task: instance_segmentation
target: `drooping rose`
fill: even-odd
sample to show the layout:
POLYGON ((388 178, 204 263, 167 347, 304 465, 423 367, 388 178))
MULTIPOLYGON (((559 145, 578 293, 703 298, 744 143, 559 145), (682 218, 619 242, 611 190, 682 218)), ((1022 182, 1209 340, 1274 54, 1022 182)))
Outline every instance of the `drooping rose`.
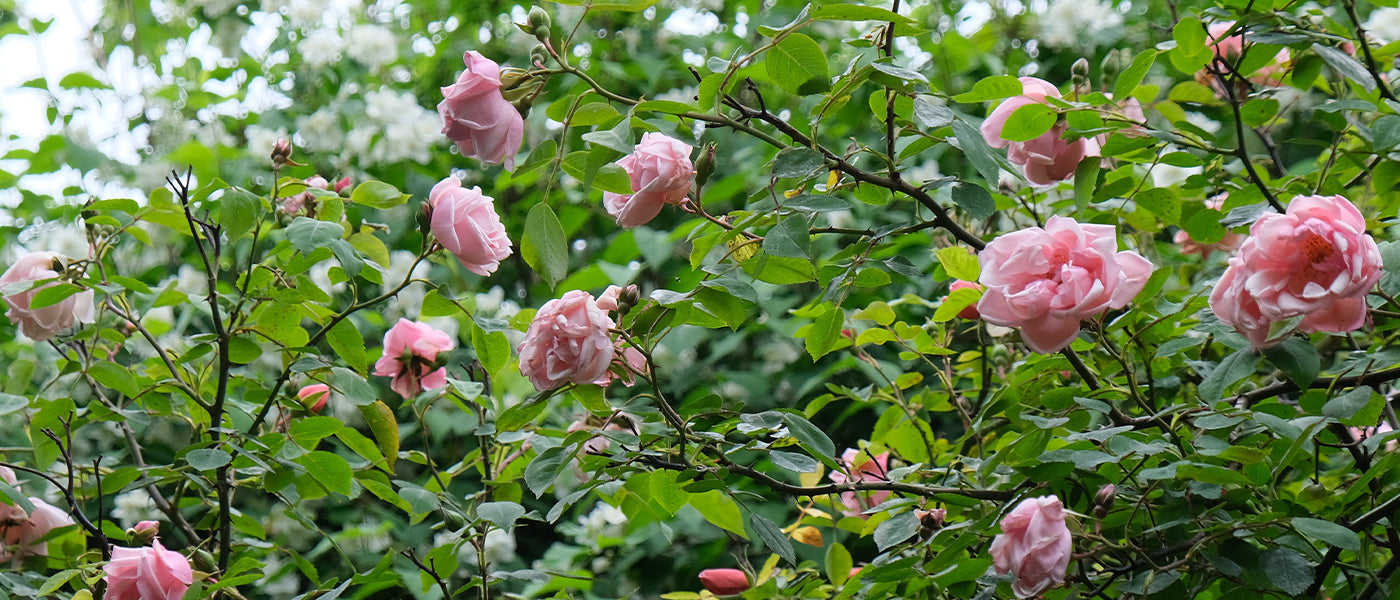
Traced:
POLYGON ((541 391, 555 389, 569 382, 581 384, 608 382, 608 369, 615 355, 615 346, 609 332, 615 322, 599 307, 591 294, 578 290, 566 292, 561 298, 546 302, 535 315, 527 331, 525 339, 518 349, 521 372, 541 391))
POLYGON ((455 342, 445 333, 423 323, 401 319, 385 333, 383 356, 376 362, 373 374, 392 377, 391 389, 406 399, 414 397, 426 389, 436 389, 446 386, 446 369, 437 366, 438 355, 455 349, 455 342))
POLYGON ((1290 333, 1285 326, 1274 327, 1278 323, 1302 316, 1297 328, 1304 332, 1326 331, 1339 333, 1356 330, 1364 324, 1369 312, 1364 298, 1381 276, 1382 263, 1377 243, 1366 231, 1365 219, 1351 202, 1342 196, 1302 196, 1294 198, 1285 212, 1264 214, 1251 226, 1250 233, 1211 294, 1210 307, 1221 320, 1245 334, 1256 349, 1275 345, 1290 333))
POLYGON ((604 193, 604 207, 622 227, 634 227, 648 223, 660 213, 663 204, 680 204, 690 192, 694 182, 695 168, 690 158, 691 146, 660 133, 647 132, 634 151, 617 162, 628 173, 633 194, 604 193))
POLYGON ((40 290, 53 286, 54 281, 31 289, 34 282, 57 278, 65 258, 53 252, 33 252, 22 257, 0 276, 0 292, 5 293, 4 300, 10 306, 5 316, 18 326, 24 335, 37 341, 47 340, 77 323, 94 323, 93 290, 82 290, 56 303, 36 309, 29 308, 34 297, 40 290))
POLYGON ((1107 225, 1081 224, 1070 218, 1051 216, 1044 228, 1032 227, 1000 236, 988 243, 978 256, 982 271, 978 281, 986 288, 976 307, 982 319, 996 325, 1020 328, 1023 340, 1035 353, 1057 352, 1071 343, 1077 334, 1082 320, 1096 317, 1109 309, 1123 308, 1141 291, 1152 271, 1152 264, 1133 251, 1118 251, 1114 227, 1107 225))
POLYGON ((180 553, 165 549, 158 540, 154 540, 151 547, 141 548, 113 547, 111 560, 104 568, 107 585, 106 599, 111 600, 180 600, 193 582, 193 574, 189 561, 180 553))
MULTIPOLYGON (((887 481, 889 452, 885 452, 871 458, 859 450, 848 448, 842 453, 841 462, 847 471, 834 470, 827 475, 835 484, 887 481)), ((842 504, 846 507, 843 511, 845 515, 867 518, 863 511, 878 505, 887 499, 892 494, 888 489, 869 492, 843 492, 841 496, 842 504)))
POLYGON ((1003 533, 996 536, 990 547, 995 569, 1000 574, 1010 573, 1016 576, 1011 588, 1018 598, 1032 598, 1052 586, 1063 584, 1067 567, 1071 557, 1072 541, 1071 533, 1065 523, 1065 512, 1059 499, 1051 496, 1024 499, 1001 522, 1003 533))
POLYGON ((507 171, 513 170, 515 158, 523 139, 524 117, 502 96, 499 64, 474 51, 467 51, 464 56, 466 67, 454 84, 441 88, 444 98, 437 108, 444 122, 443 133, 456 144, 463 155, 476 157, 488 164, 503 164, 507 171))
POLYGON ((302 387, 297 394, 298 398, 309 411, 314 413, 318 413, 323 409, 327 402, 330 395, 330 387, 326 384, 312 384, 302 387))
POLYGON ((729 568, 707 569, 700 572, 699 579, 704 587, 713 594, 721 596, 739 594, 749 589, 750 585, 747 575, 742 570, 729 568))
MULTIPOLYGON (((1212 252, 1217 251, 1232 253, 1240 248, 1247 236, 1229 230, 1220 241, 1212 244, 1204 244, 1194 241, 1185 230, 1179 230, 1174 234, 1173 241, 1180 246, 1180 253, 1185 254, 1200 254, 1203 259, 1208 259, 1212 252)), ((1210 209, 1220 210, 1228 197, 1228 193, 1222 193, 1205 201, 1205 205, 1210 209)))
POLYGON ((1045 97, 1060 97, 1059 91, 1050 83, 1034 77, 1021 77, 1023 92, 1002 102, 985 118, 980 130, 985 141, 994 148, 1008 147, 1008 160, 1023 167, 1027 180, 1036 185, 1051 185, 1071 178, 1079 164, 1088 153, 1089 145, 1085 139, 1067 140, 1063 138, 1068 124, 1058 123, 1049 131, 1036 138, 1021 142, 1008 141, 1002 137, 1006 122, 1017 109, 1033 104, 1045 104, 1045 97))
POLYGON ((13 555, 17 557, 30 556, 47 556, 46 544, 36 542, 54 529, 75 524, 68 512, 51 505, 36 497, 29 497, 30 502, 34 505, 34 511, 28 514, 21 523, 4 527, 5 556, 13 555))
POLYGON ((511 243, 495 209, 493 199, 482 194, 479 187, 464 188, 456 177, 449 176, 434 186, 429 195, 429 202, 432 206, 431 230, 437 241, 457 258, 469 270, 479 275, 488 275, 498 269, 499 261, 511 256, 511 243))

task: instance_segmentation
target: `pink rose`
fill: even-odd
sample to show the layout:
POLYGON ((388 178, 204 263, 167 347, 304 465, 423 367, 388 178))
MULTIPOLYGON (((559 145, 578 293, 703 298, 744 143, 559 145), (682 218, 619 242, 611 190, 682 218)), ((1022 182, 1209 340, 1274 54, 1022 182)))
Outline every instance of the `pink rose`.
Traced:
POLYGON ((703 586, 711 593, 719 596, 740 594, 751 587, 747 576, 742 570, 729 568, 721 569, 707 569, 700 572, 699 579, 703 586))
MULTIPOLYGON (((1179 230, 1174 234, 1173 241, 1180 246, 1180 253, 1185 254, 1200 254, 1203 259, 1208 259, 1212 252, 1217 251, 1232 253, 1240 248, 1247 236, 1231 231, 1227 232, 1221 240, 1213 244, 1202 244, 1195 241, 1183 230, 1179 230)), ((1228 193, 1223 193, 1204 201, 1207 207, 1213 209, 1220 210, 1228 197, 1228 193)))
POLYGON ((516 154, 522 144, 524 123, 522 116, 510 102, 502 96, 498 64, 474 51, 469 51, 463 56, 466 67, 453 85, 441 88, 445 99, 437 106, 444 123, 442 133, 456 144, 463 155, 476 157, 488 164, 504 164, 506 171, 513 170, 516 154))
POLYGON ((1023 94, 1006 99, 992 111, 981 125, 981 132, 986 142, 994 148, 1008 147, 1008 157, 1010 161, 1022 166, 1029 181, 1037 185, 1049 185, 1071 178, 1081 160, 1088 154, 1089 144, 1083 138, 1067 142, 1063 137, 1068 125, 1060 122, 1046 133, 1029 141, 1011 142, 1001 138, 1007 119, 1019 108, 1037 103, 1045 104, 1045 97, 1060 97, 1058 90, 1046 81, 1032 77, 1022 77, 1023 94))
POLYGON ((455 349, 455 342, 446 334, 424 323, 401 319, 386 332, 383 343, 384 348, 382 357, 376 362, 373 374, 394 377, 390 388, 406 399, 412 398, 426 389, 437 389, 446 386, 446 369, 437 366, 438 355, 455 349))
POLYGON ((108 587, 107 600, 181 600, 193 580, 193 574, 189 561, 181 554, 166 549, 155 539, 150 548, 113 547, 112 560, 104 567, 108 587))
MULTIPOLYGON (((882 453, 871 459, 864 453, 857 450, 848 448, 842 453, 841 462, 847 472, 833 470, 828 476, 835 484, 887 481, 889 452, 882 453)), ((842 512, 848 516, 867 517, 864 511, 880 504, 891 496, 891 491, 881 490, 872 492, 860 492, 850 491, 841 493, 841 500, 846 509, 842 512)))
POLYGON ((611 312, 618 310, 618 298, 623 288, 615 285, 610 285, 605 290, 597 299, 596 303, 598 307, 606 311, 611 312))
POLYGON ((338 194, 342 193, 345 189, 349 187, 351 183, 351 180, 349 176, 346 176, 334 183, 334 191, 338 194))
POLYGON ((604 207, 622 227, 634 227, 648 223, 660 213, 663 204, 679 204, 685 200, 693 185, 695 172, 690 156, 691 146, 660 133, 647 132, 634 151, 617 162, 629 174, 633 194, 604 193, 604 207))
MULTIPOLYGON (((955 280, 950 286, 950 294, 955 291, 961 289, 965 289, 982 290, 982 286, 976 283, 962 280, 955 280)), ((957 315, 963 319, 974 320, 980 319, 980 314, 975 303, 962 309, 957 315)))
POLYGON ((36 546, 36 541, 48 534, 52 529, 73 525, 75 522, 67 512, 51 505, 38 498, 30 497, 29 499, 34 506, 34 511, 26 516, 23 522, 16 525, 5 526, 3 536, 5 547, 3 557, 9 557, 11 552, 16 558, 30 555, 47 556, 46 544, 36 546))
POLYGON ((499 261, 511 256, 511 243, 495 209, 492 198, 483 195, 479 187, 463 188, 457 178, 449 176, 434 186, 429 195, 429 202, 432 206, 431 229, 434 237, 470 271, 483 276, 488 275, 498 269, 499 261))
POLYGON ((986 289, 977 306, 982 319, 995 325, 1021 328, 1022 338, 1033 351, 1040 353, 1055 352, 1069 345, 1078 333, 1081 320, 1097 317, 1107 310, 1123 308, 1141 291, 1153 269, 1152 264, 1133 251, 1118 251, 1114 227, 1107 225, 1081 224, 1070 218, 1052 215, 1044 228, 1033 227, 1003 235, 991 241, 977 256, 982 269, 979 281, 986 289))
POLYGON ((312 384, 303 387, 298 391, 297 396, 304 406, 310 411, 314 413, 318 413, 323 409, 327 402, 330 394, 330 389, 328 385, 324 384, 312 384))
POLYGON ((1364 298, 1381 276, 1382 262, 1377 244, 1367 232, 1365 220, 1352 203, 1342 196, 1299 196, 1292 201, 1284 214, 1266 213, 1251 226, 1250 233, 1211 294, 1210 305, 1217 317, 1244 333, 1255 348, 1271 347, 1291 332, 1274 328, 1275 323, 1303 316, 1298 328, 1304 332, 1322 331, 1339 333, 1360 329, 1369 314, 1364 298))
MULTIPOLYGON (((1221 37, 1235 25, 1235 21, 1216 22, 1207 28, 1209 44, 1214 46, 1216 57, 1232 64, 1236 64, 1243 53, 1246 43, 1243 29, 1227 37, 1221 37)), ((1275 56, 1273 61, 1251 73, 1240 73, 1257 85, 1273 87, 1280 85, 1288 63, 1292 57, 1287 49, 1281 49, 1275 56)), ((1223 95, 1223 91, 1219 86, 1219 82, 1208 67, 1197 74, 1197 81, 1213 86, 1223 95)))
POLYGON ((1071 534, 1065 523, 1065 512, 1059 499, 1052 495, 1023 500, 1001 522, 1003 533, 996 536, 990 547, 995 569, 1000 574, 1012 573, 1016 577, 1011 587, 1018 598, 1034 597, 1053 585, 1063 584, 1067 567, 1071 557, 1072 541, 1071 534))
POLYGON ((31 289, 33 282, 58 278, 66 258, 51 252, 33 252, 22 257, 0 276, 0 292, 5 293, 4 300, 10 306, 5 316, 17 325, 24 334, 33 340, 42 341, 49 339, 78 322, 83 323, 94 323, 94 293, 90 290, 84 290, 71 295, 58 302, 42 308, 30 309, 31 301, 38 291, 53 286, 53 281, 31 289))
POLYGON ((525 339, 518 349, 521 371, 539 391, 555 389, 569 382, 581 384, 609 382, 608 370, 616 351, 610 332, 614 324, 604 310, 599 308, 592 295, 578 290, 568 291, 563 297, 545 303, 535 315, 527 331, 525 339))
MULTIPOLYGON (((29 517, 20 506, 7 503, 9 499, 4 499, 0 501, 0 527, 4 527, 16 524, 21 523, 29 517)), ((13 470, 7 467, 0 466, 0 480, 2 480, 12 487, 18 486, 18 480, 13 470)))

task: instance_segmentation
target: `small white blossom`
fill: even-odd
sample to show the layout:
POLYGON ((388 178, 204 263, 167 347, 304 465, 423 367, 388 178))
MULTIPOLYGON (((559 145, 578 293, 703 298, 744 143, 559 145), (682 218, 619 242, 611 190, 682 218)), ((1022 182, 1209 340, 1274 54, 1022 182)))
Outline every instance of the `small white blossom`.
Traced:
POLYGON ((1123 22, 1123 16, 1114 10, 1111 3, 1101 0, 1052 0, 1040 20, 1041 28, 1040 39, 1049 46, 1062 48, 1079 47, 1094 47, 1098 41, 1104 41, 1103 32, 1120 26, 1123 22))
POLYGON ((288 7, 288 16, 293 25, 297 27, 305 27, 317 25, 323 22, 331 4, 330 0, 291 0, 288 7))
POLYGON ((340 60, 340 54, 344 49, 343 41, 337 32, 332 29, 321 29, 312 33, 302 40, 298 46, 305 64, 316 67, 334 64, 340 60))
POLYGON ((397 59, 397 40, 392 32, 384 27, 376 25, 357 25, 348 31, 346 35, 346 51, 349 56, 359 62, 374 69, 393 62, 397 59))
POLYGON ((622 537, 624 530, 624 526, 628 520, 625 514, 619 509, 608 504, 599 502, 588 515, 578 518, 584 529, 584 534, 587 540, 592 540, 595 545, 599 537, 622 537))
POLYGON ((337 151, 343 148, 345 135, 338 112, 330 107, 323 107, 311 115, 299 117, 297 121, 298 133, 306 148, 315 151, 337 151))
POLYGON ((119 522, 123 528, 129 528, 144 520, 152 520, 155 516, 155 507, 151 497, 143 488, 137 488, 117 495, 115 499, 115 506, 110 515, 119 522))
POLYGON ((247 149, 254 156, 270 160, 270 156, 274 146, 278 140, 289 139, 289 135, 285 127, 274 130, 254 124, 247 127, 244 134, 248 142, 247 149))
POLYGON ((1363 25, 1364 29, 1382 43, 1387 43, 1400 40, 1400 8, 1382 7, 1372 11, 1363 25))

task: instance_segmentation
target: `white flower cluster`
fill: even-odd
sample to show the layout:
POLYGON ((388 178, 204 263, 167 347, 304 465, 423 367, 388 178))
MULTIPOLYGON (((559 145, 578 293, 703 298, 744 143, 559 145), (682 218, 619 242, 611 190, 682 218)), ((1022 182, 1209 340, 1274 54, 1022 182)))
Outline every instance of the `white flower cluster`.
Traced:
POLYGON ((357 123, 356 128, 348 134, 345 145, 350 154, 359 157, 361 162, 392 163, 407 160, 422 163, 430 161, 430 148, 441 139, 442 122, 436 112, 423 108, 412 94, 384 87, 365 94, 365 121, 357 123))
POLYGON ((1364 24, 1363 28, 1381 43, 1389 43, 1400 39, 1400 8, 1382 7, 1371 12, 1364 24))
POLYGON ((1115 10, 1110 2, 1103 0, 1051 0, 1040 20, 1041 31, 1040 40, 1049 46, 1062 48, 1081 47, 1094 47, 1099 41, 1104 41, 1102 33, 1122 25, 1124 16, 1115 10))

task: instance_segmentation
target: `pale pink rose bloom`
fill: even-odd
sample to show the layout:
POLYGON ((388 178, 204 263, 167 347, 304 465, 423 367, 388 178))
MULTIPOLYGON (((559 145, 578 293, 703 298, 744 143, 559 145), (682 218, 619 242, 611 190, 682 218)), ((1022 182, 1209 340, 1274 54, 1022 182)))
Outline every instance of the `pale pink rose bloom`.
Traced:
POLYGON ((474 51, 467 51, 464 56, 466 67, 454 84, 440 88, 445 98, 437 107, 444 122, 443 134, 456 144, 463 155, 476 157, 488 164, 504 164, 506 171, 513 170, 516 154, 522 145, 524 124, 523 118, 514 106, 502 96, 498 64, 474 51))
POLYGON ((599 308, 609 312, 617 311, 618 307, 618 298, 622 288, 615 285, 610 285, 598 298, 596 302, 599 308))
POLYGON ((17 558, 25 556, 47 556, 46 544, 39 544, 35 542, 49 533, 52 529, 73 525, 75 522, 67 512, 51 505, 38 498, 29 497, 34 509, 21 524, 4 527, 5 556, 12 554, 17 558))
POLYGON ((995 570, 1000 574, 1012 573, 1016 578, 1011 587, 1018 598, 1032 598, 1052 586, 1063 584, 1066 571, 1072 552, 1072 536, 1065 522, 1065 512, 1059 499, 1053 496, 1023 499, 1001 522, 1003 533, 996 536, 989 549, 994 561, 995 570))
POLYGON ((94 294, 92 290, 82 290, 54 304, 36 309, 29 309, 32 299, 40 290, 52 286, 53 282, 31 289, 33 282, 57 278, 60 274, 54 267, 63 268, 54 262, 62 262, 67 259, 53 252, 33 252, 22 257, 0 276, 0 292, 5 293, 4 300, 9 306, 6 316, 11 322, 15 323, 26 336, 37 341, 47 340, 77 323, 94 323, 94 294))
POLYGON ((1033 351, 1040 353, 1056 352, 1069 345, 1078 333, 1081 320, 1097 317, 1109 309, 1123 308, 1141 291, 1152 271, 1154 265, 1133 251, 1119 251, 1114 227, 1109 225, 1081 224, 1070 218, 1051 216, 1044 228, 1033 227, 1003 235, 991 241, 978 255, 981 270, 979 281, 986 288, 977 306, 982 320, 995 325, 1021 328, 1022 338, 1033 351))
POLYGON ((326 384, 313 384, 302 387, 297 394, 299 399, 308 410, 314 413, 318 413, 323 409, 327 402, 330 395, 330 387, 326 384))
POLYGON ((995 148, 1008 147, 1008 160, 1023 167, 1027 180, 1036 185, 1051 185, 1057 182, 1072 178, 1077 166, 1088 153, 1090 146, 1086 139, 1066 140, 1062 137, 1068 126, 1064 123, 1058 123, 1049 131, 1034 139, 1022 142, 1010 142, 1001 137, 1007 120, 1017 109, 1033 104, 1045 104, 1045 97, 1060 97, 1058 90, 1048 82, 1034 77, 1022 77, 1023 94, 1005 100, 990 113, 981 125, 980 131, 987 144, 995 148))
MULTIPOLYGON (((1209 44, 1214 46, 1216 56, 1234 65, 1247 46, 1244 34, 1238 31, 1227 37, 1221 37, 1235 25, 1235 20, 1215 23, 1207 27, 1209 44)), ((1273 61, 1251 73, 1241 73, 1257 85, 1275 87, 1280 85, 1288 63, 1291 59, 1291 53, 1286 49, 1281 49, 1276 54, 1273 61)), ((1210 84, 1218 87, 1219 83, 1208 70, 1202 70, 1197 79, 1206 78, 1210 80, 1210 84)))
POLYGON ((616 162, 628 173, 633 194, 604 193, 604 207, 622 227, 634 227, 648 223, 659 214, 664 204, 678 205, 685 200, 693 185, 695 172, 690 156, 691 146, 660 133, 647 132, 633 152, 616 162))
MULTIPOLYGON (((887 482, 889 452, 878 454, 872 459, 861 451, 849 448, 844 451, 840 461, 847 472, 833 470, 828 476, 836 484, 868 482, 887 482)), ((864 511, 878 505, 890 497, 892 492, 887 489, 870 492, 843 492, 841 496, 842 504, 846 507, 843 511, 844 515, 868 518, 864 511)))
MULTIPOLYGON (((1211 244, 1202 244, 1195 241, 1183 230, 1179 230, 1174 234, 1173 241, 1179 245, 1181 254, 1200 254, 1203 259, 1208 259, 1211 253, 1215 251, 1230 253, 1234 252, 1240 248, 1247 236, 1236 232, 1230 231, 1218 242, 1211 244)), ((1228 193, 1222 193, 1205 201, 1205 205, 1210 209, 1220 210, 1228 197, 1228 193)))
POLYGON ((319 175, 316 175, 304 180, 305 185, 310 188, 325 190, 330 190, 330 183, 323 177, 319 175))
POLYGON ((739 594, 749 589, 750 585, 747 575, 742 570, 730 568, 710 569, 702 570, 698 577, 705 589, 718 596, 733 595, 739 594))
MULTIPOLYGON (((1388 433, 1393 431, 1388 422, 1381 421, 1378 426, 1359 428, 1361 427, 1350 427, 1348 428, 1354 438, 1359 441, 1363 441, 1371 437, 1388 433)), ((1396 439, 1389 439, 1385 445, 1385 450, 1393 452, 1400 444, 1396 439)))
POLYGON ((382 357, 376 362, 373 374, 393 377, 391 389, 406 399, 414 397, 426 389, 437 389, 446 386, 446 369, 435 366, 439 354, 453 350, 456 344, 448 335, 426 324, 400 318, 396 324, 386 332, 383 343, 384 348, 382 357))
MULTIPOLYGON (((28 516, 20 506, 6 503, 8 499, 0 501, 0 527, 2 527, 23 522, 28 516)), ((7 467, 0 466, 0 479, 13 487, 18 485, 18 479, 13 470, 7 467)))
POLYGON ((193 573, 188 559, 177 552, 166 550, 158 540, 154 540, 150 548, 113 547, 111 561, 104 567, 108 600, 180 600, 193 581, 193 573))
POLYGON ((1367 232, 1364 218, 1352 203, 1342 196, 1300 196, 1292 200, 1285 214, 1265 213, 1251 227, 1250 233, 1210 296, 1210 304, 1217 317, 1244 333, 1257 349, 1279 342, 1287 331, 1274 336, 1259 333, 1261 328, 1267 333, 1268 324, 1303 316, 1299 329, 1304 332, 1322 331, 1340 333, 1356 330, 1364 324, 1369 312, 1364 298, 1381 276, 1382 262, 1377 244, 1367 232))
POLYGON ((429 202, 432 207, 431 230, 438 242, 451 253, 471 272, 484 276, 491 274, 499 267, 499 261, 511 256, 511 242, 495 209, 493 199, 482 194, 480 187, 463 188, 457 178, 449 176, 434 186, 429 195, 429 202))
POLYGON ((569 382, 580 384, 605 383, 610 380, 608 370, 617 350, 609 331, 615 324, 604 310, 599 307, 591 294, 578 290, 571 290, 558 299, 547 301, 535 315, 519 348, 520 370, 539 391, 555 389, 569 382))
MULTIPOLYGON (((977 309, 976 302, 962 309, 957 315, 963 319, 974 320, 980 319, 980 315, 977 309)), ((950 286, 950 293, 960 289, 968 289, 981 290, 982 286, 976 283, 962 280, 955 280, 950 286)))

